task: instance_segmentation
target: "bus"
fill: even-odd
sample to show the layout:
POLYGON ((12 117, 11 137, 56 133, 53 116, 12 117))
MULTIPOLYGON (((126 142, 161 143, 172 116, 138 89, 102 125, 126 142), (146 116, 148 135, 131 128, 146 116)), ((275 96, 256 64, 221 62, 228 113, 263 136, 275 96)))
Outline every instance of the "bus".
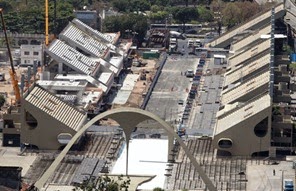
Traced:
POLYGON ((150 29, 168 29, 172 31, 183 32, 183 28, 185 29, 185 33, 187 31, 194 30, 198 30, 202 28, 202 24, 185 24, 185 26, 182 24, 167 24, 164 23, 160 24, 150 24, 150 29))

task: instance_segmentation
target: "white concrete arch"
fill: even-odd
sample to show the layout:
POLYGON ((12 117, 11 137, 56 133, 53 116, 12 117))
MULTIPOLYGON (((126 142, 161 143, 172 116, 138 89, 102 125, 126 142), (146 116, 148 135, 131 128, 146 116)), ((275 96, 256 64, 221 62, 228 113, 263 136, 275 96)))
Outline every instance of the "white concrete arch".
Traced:
MULTIPOLYGON (((160 123, 161 127, 168 133, 169 137, 172 137, 176 139, 184 150, 191 162, 198 172, 201 178, 204 182, 207 187, 209 191, 216 191, 216 189, 212 182, 204 172, 203 170, 182 140, 174 131, 173 127, 156 115, 150 112, 141 109, 135 108, 128 108, 119 108, 107 111, 98 115, 91 120, 87 123, 77 132, 66 146, 61 152, 51 165, 45 172, 39 180, 35 183, 35 187, 40 190, 44 185, 50 176, 54 173, 56 169, 67 153, 73 145, 84 132, 92 125, 97 121, 103 118, 110 118, 118 122, 121 127, 122 127, 124 132, 126 136, 126 140, 130 140, 130 136, 135 126, 141 122, 148 119, 152 119, 160 123)), ((128 141, 127 141, 127 150, 128 148, 128 141)))

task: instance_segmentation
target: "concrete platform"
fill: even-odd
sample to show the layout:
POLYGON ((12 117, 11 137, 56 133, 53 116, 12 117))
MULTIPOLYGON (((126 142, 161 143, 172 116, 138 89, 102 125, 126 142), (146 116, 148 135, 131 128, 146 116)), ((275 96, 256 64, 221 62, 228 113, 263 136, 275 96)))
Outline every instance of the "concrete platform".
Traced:
POLYGON ((247 191, 277 191, 282 190, 282 180, 285 179, 295 179, 295 171, 292 167, 292 162, 282 161, 277 165, 261 165, 247 164, 247 178, 248 182, 247 187, 247 191), (273 175, 273 170, 275 170, 275 175, 273 175))
POLYGON ((27 172, 34 161, 37 157, 35 154, 35 156, 29 155, 20 156, 17 154, 21 151, 20 150, 19 148, 9 147, 4 147, 0 146, 0 166, 7 166, 22 167, 22 176, 24 176, 27 172))

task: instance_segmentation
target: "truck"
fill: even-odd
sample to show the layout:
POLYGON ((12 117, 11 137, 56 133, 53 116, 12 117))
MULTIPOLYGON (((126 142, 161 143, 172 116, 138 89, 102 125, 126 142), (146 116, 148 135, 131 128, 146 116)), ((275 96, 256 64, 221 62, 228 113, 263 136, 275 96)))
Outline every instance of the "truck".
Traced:
POLYGON ((180 123, 177 129, 177 133, 179 137, 185 136, 186 134, 186 128, 184 124, 180 123))
POLYGON ((284 179, 283 182, 283 190, 286 191, 294 191, 294 184, 292 179, 284 179))
POLYGON ((196 39, 193 46, 197 48, 202 47, 202 44, 200 39, 196 39))
POLYGON ((177 38, 170 38, 169 49, 170 52, 172 52, 176 51, 178 47, 177 38))

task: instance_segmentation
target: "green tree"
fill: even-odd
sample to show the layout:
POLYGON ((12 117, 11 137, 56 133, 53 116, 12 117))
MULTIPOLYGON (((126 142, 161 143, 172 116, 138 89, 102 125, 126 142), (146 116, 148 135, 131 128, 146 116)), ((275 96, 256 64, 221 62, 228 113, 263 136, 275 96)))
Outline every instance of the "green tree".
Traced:
POLYGON ((153 5, 150 7, 150 11, 153 13, 156 13, 160 11, 162 11, 162 7, 157 5, 153 5))
POLYGON ((260 6, 256 3, 248 1, 243 1, 245 2, 234 2, 236 3, 239 8, 240 6, 241 11, 241 15, 242 21, 248 20, 250 18, 260 12, 260 6))
POLYGON ((7 12, 11 11, 13 8, 12 4, 11 6, 10 0, 1 0, 0 3, 0 8, 1 8, 7 12))
POLYGON ((112 5, 117 11, 122 12, 127 12, 131 11, 129 9, 129 1, 127 0, 113 0, 112 3, 112 5))
POLYGON ((169 13, 165 11, 159 11, 155 13, 151 13, 149 17, 149 18, 153 24, 155 22, 163 21, 167 18, 168 18, 169 13))
POLYGON ((227 28, 230 28, 236 25, 241 22, 241 16, 240 18, 241 13, 241 9, 236 5, 238 4, 232 3, 227 3, 225 7, 222 11, 222 16, 223 14, 222 20, 223 24, 227 26, 227 28))
POLYGON ((131 12, 135 12, 142 11, 142 12, 150 10, 150 5, 148 1, 144 0, 130 0, 130 8, 131 12))
POLYGON ((141 42, 144 38, 148 28, 148 24, 147 17, 143 15, 136 14, 130 13, 132 14, 123 14, 119 16, 111 16, 106 18, 103 26, 104 32, 116 32, 120 31, 122 35, 122 36, 127 35, 128 35, 125 31, 130 30, 139 34, 135 34, 135 38, 139 41, 141 42))
POLYGON ((111 178, 109 176, 105 175, 106 176, 102 176, 95 178, 96 177, 91 177, 91 178, 83 182, 78 188, 74 189, 74 191, 78 190, 89 191, 127 191, 129 187, 130 183, 130 178, 128 177, 125 179, 123 176, 123 175, 117 177, 117 179, 111 178))
MULTIPOLYGON (((173 8, 173 12, 172 13, 175 20, 180 23, 184 24, 192 20, 197 20, 199 15, 198 16, 198 11, 193 7, 175 7, 177 8, 173 8)), ((183 31, 184 33, 184 28, 183 31)))
POLYGON ((163 191, 165 190, 159 187, 157 187, 152 190, 154 191, 163 191))
POLYGON ((214 18, 212 12, 204 6, 199 6, 198 8, 198 12, 200 21, 205 22, 209 22, 213 21, 214 18))

